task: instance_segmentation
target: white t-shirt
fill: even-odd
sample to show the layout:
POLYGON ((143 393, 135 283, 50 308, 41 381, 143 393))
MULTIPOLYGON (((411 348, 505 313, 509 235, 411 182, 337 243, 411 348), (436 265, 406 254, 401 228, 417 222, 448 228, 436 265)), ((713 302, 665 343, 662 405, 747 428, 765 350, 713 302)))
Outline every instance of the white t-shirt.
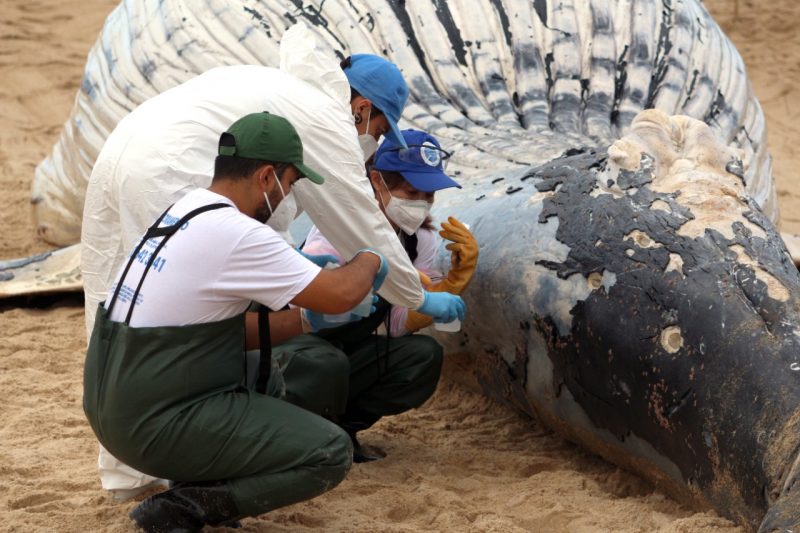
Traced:
MULTIPOLYGON (((176 326, 219 321, 243 313, 253 299, 275 310, 281 309, 308 285, 318 274, 320 269, 291 248, 274 230, 239 211, 230 199, 205 189, 198 189, 186 195, 173 206, 161 222, 160 227, 175 224, 183 216, 196 208, 215 203, 224 203, 231 206, 205 212, 195 216, 171 237, 159 252, 146 276, 135 305, 130 325, 136 327, 176 326)), ((113 321, 123 321, 127 315, 131 299, 148 261, 162 237, 156 237, 148 240, 132 264, 111 315, 113 321)), ((127 261, 118 273, 106 300, 106 308, 116 288, 127 261)))

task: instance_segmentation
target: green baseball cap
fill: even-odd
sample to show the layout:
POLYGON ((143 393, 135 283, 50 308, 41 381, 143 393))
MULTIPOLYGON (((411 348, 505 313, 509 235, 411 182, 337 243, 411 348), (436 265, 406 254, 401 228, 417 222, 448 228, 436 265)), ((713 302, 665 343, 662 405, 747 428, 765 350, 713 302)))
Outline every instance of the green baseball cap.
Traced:
POLYGON ((285 118, 264 111, 264 112, 248 114, 235 122, 220 137, 218 151, 220 155, 276 162, 289 163, 296 167, 301 175, 306 177, 316 184, 324 183, 324 178, 303 164, 303 148, 301 140, 296 130, 285 118))

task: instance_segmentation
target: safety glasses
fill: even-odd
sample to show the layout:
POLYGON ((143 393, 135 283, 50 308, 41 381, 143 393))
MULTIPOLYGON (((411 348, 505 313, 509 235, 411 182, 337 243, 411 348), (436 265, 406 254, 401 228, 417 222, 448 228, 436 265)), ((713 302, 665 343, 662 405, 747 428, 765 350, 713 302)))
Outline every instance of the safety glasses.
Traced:
POLYGON ((387 150, 387 152, 396 152, 399 159, 406 163, 417 165, 422 165, 437 168, 441 167, 443 171, 446 169, 448 160, 452 154, 430 143, 416 144, 408 145, 408 148, 398 147, 387 150))

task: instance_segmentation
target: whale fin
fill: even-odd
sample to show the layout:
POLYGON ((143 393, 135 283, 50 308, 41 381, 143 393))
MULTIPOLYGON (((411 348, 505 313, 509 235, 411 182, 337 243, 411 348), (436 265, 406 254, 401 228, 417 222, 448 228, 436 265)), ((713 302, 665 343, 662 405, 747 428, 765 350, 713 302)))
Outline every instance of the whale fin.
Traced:
POLYGON ((785 233, 781 233, 781 237, 786 245, 787 249, 795 264, 800 268, 800 235, 791 234, 785 233))
POLYGON ((0 299, 24 295, 82 291, 83 285, 80 270, 80 243, 70 246, 46 252, 29 257, 4 261, 0 261, 0 299))

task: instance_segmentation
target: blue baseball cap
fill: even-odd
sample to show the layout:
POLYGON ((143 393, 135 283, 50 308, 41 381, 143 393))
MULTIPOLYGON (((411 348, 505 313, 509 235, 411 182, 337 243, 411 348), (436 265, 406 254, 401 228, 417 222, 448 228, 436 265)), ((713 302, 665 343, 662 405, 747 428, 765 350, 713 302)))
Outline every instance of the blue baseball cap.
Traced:
POLYGON ((461 188, 461 185, 449 177, 444 171, 444 162, 451 155, 441 148, 436 138, 424 132, 412 129, 408 129, 400 132, 405 142, 406 148, 388 138, 383 141, 374 155, 373 166, 374 170, 399 172, 415 189, 424 192, 433 192, 443 189, 454 187, 461 188))
POLYGON ((409 89, 400 71, 396 65, 381 57, 370 54, 355 54, 350 57, 350 65, 343 69, 350 86, 365 98, 373 102, 375 106, 383 112, 387 119, 390 129, 384 136, 397 144, 406 146, 397 123, 399 120, 408 97, 409 89))

